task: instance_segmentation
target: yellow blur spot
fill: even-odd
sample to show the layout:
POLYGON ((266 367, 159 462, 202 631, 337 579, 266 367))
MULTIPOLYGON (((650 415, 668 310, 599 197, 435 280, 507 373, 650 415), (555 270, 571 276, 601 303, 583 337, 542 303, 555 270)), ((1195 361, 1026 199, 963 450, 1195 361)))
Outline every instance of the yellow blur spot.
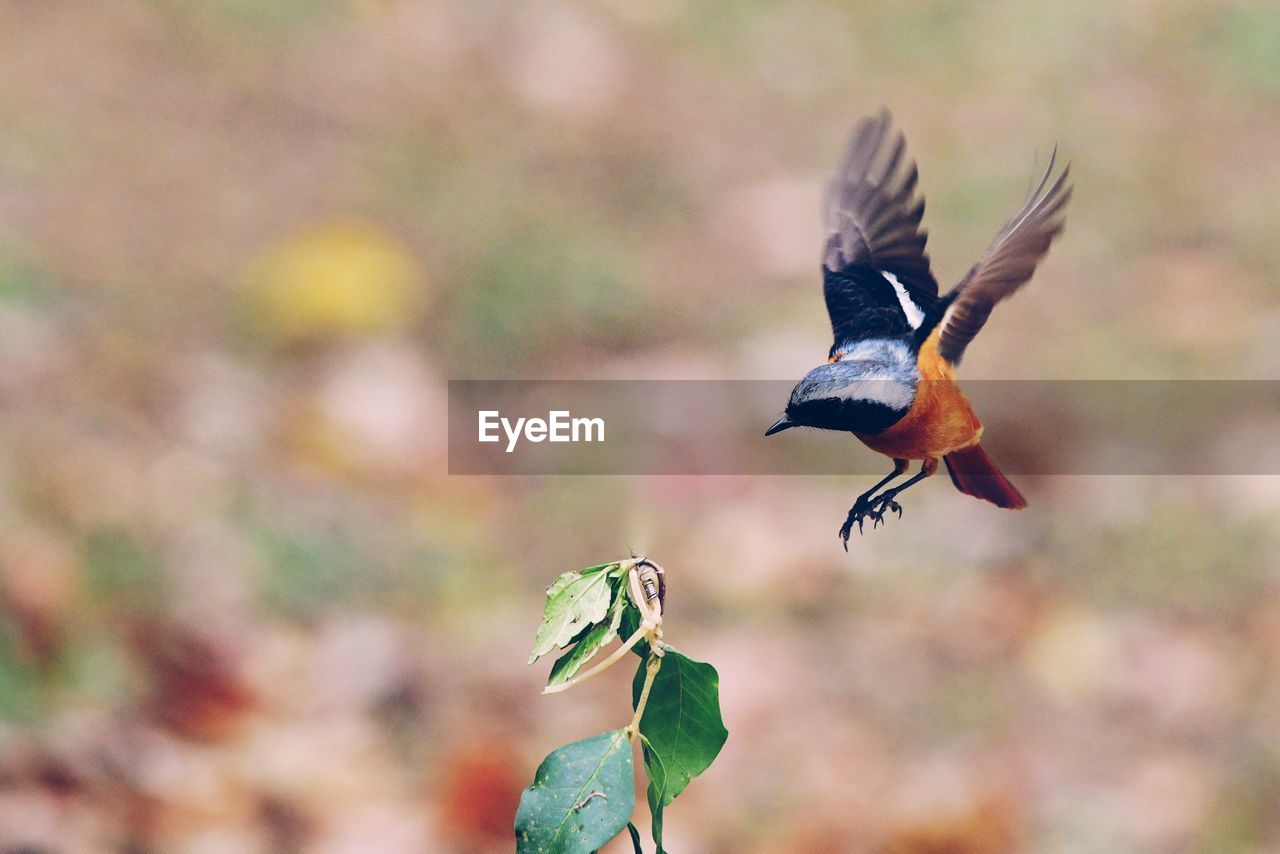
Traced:
POLYGON ((287 425, 286 436, 294 457, 316 470, 337 477, 357 477, 361 470, 353 458, 349 444, 349 438, 335 425, 312 407, 306 407, 287 425))
POLYGON ((247 279, 255 310, 255 322, 275 337, 292 340, 346 332, 373 333, 403 329, 418 301, 422 279, 416 261, 406 249, 374 228, 361 225, 328 225, 312 228, 271 247, 251 266, 247 279))
POLYGON ((1087 611, 1066 607, 1050 612, 1026 648, 1026 663, 1031 674, 1045 689, 1060 700, 1069 701, 1087 699, 1101 692, 1113 676, 1119 654, 1117 637, 1111 627, 1101 618, 1087 611))

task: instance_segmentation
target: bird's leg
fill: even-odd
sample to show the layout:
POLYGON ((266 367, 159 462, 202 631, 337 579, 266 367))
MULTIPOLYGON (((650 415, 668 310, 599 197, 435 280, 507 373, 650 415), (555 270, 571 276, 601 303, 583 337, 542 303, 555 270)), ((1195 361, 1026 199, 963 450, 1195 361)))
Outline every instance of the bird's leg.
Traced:
POLYGON ((938 467, 938 458, 926 458, 923 462, 920 471, 914 476, 895 488, 886 490, 869 501, 870 506, 867 512, 873 519, 873 528, 882 521, 885 514, 889 512, 896 512, 900 518, 903 510, 895 499, 897 495, 914 484, 934 474, 938 467))
POLYGON ((908 465, 908 460, 894 458, 894 470, 868 490, 858 496, 848 515, 846 520, 840 531, 839 535, 847 551, 847 543, 852 531, 852 526, 857 523, 861 532, 864 519, 869 515, 873 496, 879 489, 892 480, 906 472, 908 465))

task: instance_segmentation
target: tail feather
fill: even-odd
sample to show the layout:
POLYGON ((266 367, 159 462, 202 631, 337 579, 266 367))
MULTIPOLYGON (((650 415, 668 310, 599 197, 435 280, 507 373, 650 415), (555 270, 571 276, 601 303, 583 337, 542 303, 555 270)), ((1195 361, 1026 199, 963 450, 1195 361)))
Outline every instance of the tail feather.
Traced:
POLYGON ((1026 500, 1007 478, 997 469, 979 443, 970 447, 944 455, 944 460, 953 483, 960 492, 988 501, 1002 508, 1019 509, 1027 506, 1026 500))

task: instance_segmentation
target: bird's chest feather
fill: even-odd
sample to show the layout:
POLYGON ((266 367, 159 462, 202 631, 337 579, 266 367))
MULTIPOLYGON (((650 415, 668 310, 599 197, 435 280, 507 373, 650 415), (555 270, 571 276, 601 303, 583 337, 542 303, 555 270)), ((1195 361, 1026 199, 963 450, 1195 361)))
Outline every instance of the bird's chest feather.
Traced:
POLYGON ((955 380, 954 367, 939 356, 937 350, 937 336, 935 332, 920 349, 917 365, 920 376, 914 400, 907 414, 882 432, 871 434, 856 434, 869 448, 896 458, 919 459, 935 457, 975 444, 981 438, 982 426, 955 380))

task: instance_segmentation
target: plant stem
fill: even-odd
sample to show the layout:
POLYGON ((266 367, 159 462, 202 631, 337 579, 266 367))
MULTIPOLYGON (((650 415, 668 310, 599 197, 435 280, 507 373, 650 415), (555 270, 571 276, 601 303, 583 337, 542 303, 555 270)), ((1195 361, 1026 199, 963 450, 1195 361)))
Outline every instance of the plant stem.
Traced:
POLYGON ((637 702, 633 718, 627 729, 627 737, 633 741, 635 736, 639 731, 639 725, 654 681, 662 663, 662 656, 658 655, 656 648, 652 647, 646 664, 646 675, 642 690, 637 702))

